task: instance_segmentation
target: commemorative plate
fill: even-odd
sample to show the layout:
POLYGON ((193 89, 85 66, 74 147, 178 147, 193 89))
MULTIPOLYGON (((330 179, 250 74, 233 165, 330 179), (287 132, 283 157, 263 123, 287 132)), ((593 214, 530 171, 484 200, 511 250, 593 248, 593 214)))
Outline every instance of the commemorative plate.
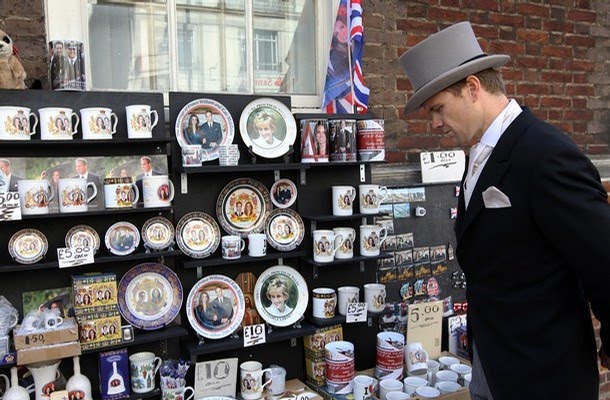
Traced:
POLYGON ((252 150, 255 154, 265 158, 276 158, 284 155, 290 150, 290 146, 294 144, 296 137, 296 122, 289 108, 277 100, 270 98, 259 98, 248 104, 243 111, 240 118, 240 132, 242 139, 247 147, 252 147, 252 150))
POLYGON ((114 224, 106 231, 105 238, 105 242, 106 246, 111 253, 120 256, 127 255, 133 253, 138 246, 140 241, 140 234, 136 226, 129 222, 123 221, 114 224))
POLYGON ((176 231, 176 237, 178 246, 183 253, 193 258, 205 258, 211 255, 217 248, 220 242, 221 235, 219 227, 215 220, 208 214, 201 212, 191 212, 184 215, 177 224, 176 231))
POLYGON ((291 251, 297 248, 303 240, 305 230, 302 218, 293 209, 274 209, 269 215, 266 220, 265 229, 267 240, 271 246, 280 251, 291 251))
POLYGON ((94 250, 94 255, 98 252, 101 242, 100 238, 97 232, 90 225, 81 224, 73 227, 68 231, 65 237, 65 246, 69 248, 86 247, 92 247, 94 250))
POLYGON ((276 207, 281 208, 287 208, 293 205, 296 200, 297 196, 297 189, 295 184, 289 179, 280 179, 275 182, 271 188, 270 192, 270 196, 273 203, 276 207))
POLYGON ((48 250, 48 241, 44 234, 38 230, 34 229, 22 229, 14 234, 9 241, 8 248, 11 257, 17 262, 23 264, 32 264, 41 260, 46 254, 48 250))
POLYGON ((245 303, 243 292, 236 282, 224 275, 213 274, 200 279, 192 288, 187 299, 186 308, 187 317, 192 327, 197 333, 205 338, 216 339, 228 336, 239 328, 244 315, 245 303))
POLYGON ((247 178, 238 178, 227 184, 220 194, 217 201, 216 211, 219 222, 225 231, 231 234, 245 236, 249 233, 254 233, 262 231, 264 227, 265 220, 271 209, 271 202, 268 191, 262 183, 253 179, 247 178))
POLYGON ((146 247, 155 250, 162 250, 171 246, 173 242, 175 233, 172 223, 166 217, 153 217, 146 221, 142 228, 141 232, 143 241, 146 247))
POLYGON ((180 112, 176 120, 175 132, 178 143, 182 147, 190 145, 201 145, 201 161, 209 161, 219 158, 218 146, 222 144, 231 144, 233 140, 235 128, 233 119, 225 106, 214 100, 206 98, 194 100, 185 105, 180 112))
POLYGON ((150 262, 140 264, 130 269, 121 279, 118 286, 118 302, 119 310, 126 321, 138 329, 149 330, 161 329, 173 321, 180 312, 183 301, 183 291, 181 283, 177 275, 168 267, 159 263, 150 262))
POLYGON ((278 265, 269 268, 262 273, 258 278, 254 289, 255 305, 260 316, 270 325, 282 327, 288 326, 299 321, 307 308, 309 296, 307 285, 303 277, 298 271, 291 267, 283 265, 278 265))

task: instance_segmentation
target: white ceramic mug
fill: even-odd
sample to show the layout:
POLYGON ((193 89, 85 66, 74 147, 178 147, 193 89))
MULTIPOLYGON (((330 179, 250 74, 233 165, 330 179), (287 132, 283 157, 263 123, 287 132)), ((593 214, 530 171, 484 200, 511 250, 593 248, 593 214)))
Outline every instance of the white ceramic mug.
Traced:
POLYGON ((360 254, 363 256, 376 256, 380 254, 381 245, 387 238, 387 231, 386 227, 379 225, 360 225, 360 254))
POLYGON ((457 383, 459 377, 458 374, 452 371, 448 370, 440 370, 435 374, 436 380, 437 383, 442 381, 446 381, 453 382, 457 383))
POLYGON ((419 396, 424 399, 435 398, 439 397, 441 393, 438 389, 432 387, 426 386, 421 386, 416 389, 416 394, 419 396))
POLYGON ((142 179, 143 203, 145 208, 164 207, 170 206, 175 194, 173 182, 169 179, 168 175, 152 175, 154 176, 143 177, 142 179))
POLYGON ((81 178, 64 178, 59 180, 57 197, 58 195, 59 208, 61 213, 82 212, 88 212, 88 203, 92 201, 97 195, 97 189, 94 183, 81 178), (87 190, 90 186, 92 190, 92 195, 87 198, 87 190))
POLYGON ((162 361, 160 357, 155 356, 155 354, 151 352, 141 352, 129 356, 131 376, 131 387, 133 392, 140 393, 146 393, 155 389, 155 377, 160 367, 162 361))
POLYGON ((355 199, 356 195, 356 189, 352 186, 332 186, 332 208, 334 216, 347 216, 353 214, 353 203, 355 199))
POLYGON ((130 105, 125 107, 126 111, 128 138, 131 139, 152 138, 152 131, 158 122, 158 114, 156 110, 151 110, 151 105, 130 105))
POLYGON ((427 380, 419 377, 408 377, 403 380, 404 386, 404 390, 407 394, 411 394, 410 395, 415 393, 417 388, 422 386, 426 386, 429 382, 427 380))
POLYGON ((366 214, 375 214, 379 213, 379 206, 382 201, 386 196, 388 191, 386 187, 377 185, 367 184, 365 185, 359 185, 359 196, 360 212, 366 214))
POLYGON ((386 379, 379 382, 379 400, 387 400, 386 397, 387 393, 395 391, 402 392, 403 388, 403 385, 401 381, 394 379, 386 379))
POLYGON ((367 304, 367 308, 369 312, 381 312, 385 307, 386 289, 384 284, 374 283, 364 284, 364 293, 365 301, 367 304))
POLYGON ((269 370, 265 374, 265 379, 272 382, 267 386, 267 392, 272 399, 277 399, 281 397, 285 392, 286 375, 286 371, 283 367, 275 365, 270 365, 269 370))
POLYGON ((345 239, 344 241, 337 249, 335 256, 336 259, 348 259, 353 258, 354 255, 353 248, 355 244, 356 232, 354 228, 346 227, 338 227, 333 229, 334 234, 335 232, 335 236, 342 235, 345 239))
POLYGON ((54 188, 49 181, 43 180, 18 180, 18 190, 20 199, 21 213, 24 215, 33 215, 48 214, 50 201, 54 198, 55 194, 54 188))
POLYGON ((63 318, 57 313, 50 311, 49 312, 45 312, 44 321, 44 322, 46 329, 51 329, 49 330, 57 329, 59 325, 63 324, 63 318))
POLYGON ((468 388, 470 385, 472 378, 472 373, 469 373, 465 375, 463 381, 463 387, 468 388))
POLYGON ((262 257, 266 255, 267 245, 266 235, 259 233, 252 233, 248 235, 248 246, 249 256, 254 257, 262 257))
POLYGON ((40 122, 41 140, 71 140, 76 133, 80 120, 79 116, 70 108, 64 107, 46 107, 38 110, 40 117, 40 122), (73 124, 73 118, 76 118, 75 122, 73 124))
POLYGON ((440 364, 438 361, 429 359, 427 362, 427 368, 428 370, 427 375, 427 379, 430 385, 433 386, 436 382, 436 374, 440 369, 440 364))
POLYGON ((456 392, 462 388, 462 386, 457 383, 448 381, 443 381, 436 383, 435 387, 439 390, 441 395, 443 394, 447 394, 456 392))
POLYGON ((331 288, 313 288, 312 303, 312 309, 313 317, 323 319, 327 318, 331 318, 335 316, 335 311, 337 300, 337 296, 335 290, 331 288))
POLYGON ((407 369, 410 372, 421 370, 427 370, 428 354, 424 348, 422 343, 418 342, 408 343, 405 354, 405 358, 407 369))
POLYGON ((30 140, 32 135, 34 135, 38 124, 38 117, 33 113, 31 113, 31 109, 26 107, 10 106, 0 106, 0 140, 30 140), (30 126, 30 118, 34 117, 34 124, 32 128, 30 126))
POLYGON ((272 382, 268 381, 264 383, 262 381, 263 374, 267 372, 272 372, 271 368, 262 369, 262 364, 257 361, 248 361, 240 364, 241 397, 246 400, 253 400, 262 398, 263 388, 272 382))
POLYGON ((411 398, 412 397, 408 394, 403 392, 393 391, 392 392, 388 392, 386 395, 386 400, 406 400, 411 398))
POLYGON ((339 314, 343 315, 347 315, 347 308, 348 304, 353 303, 357 303, 359 300, 359 296, 360 288, 353 286, 346 286, 337 288, 338 296, 338 310, 339 314))
POLYGON ((313 257, 315 262, 331 262, 334 260, 334 256, 337 250, 343 243, 345 239, 341 234, 336 235, 332 230, 315 230, 313 233, 313 257))
POLYGON ((222 246, 222 258, 227 259, 237 259, 241 257, 241 253, 245 247, 245 240, 239 236, 233 235, 228 235, 226 236, 222 236, 221 240, 222 246))
POLYGON ((116 127, 118 123, 118 118, 115 113, 114 114, 110 108, 98 107, 93 107, 89 108, 85 108, 80 110, 82 126, 82 136, 84 140, 105 140, 112 139, 112 135, 116 133, 116 127), (114 118, 114 124, 112 124, 112 118, 114 118))
POLYGON ((450 366, 449 370, 450 370, 458 374, 458 383, 463 383, 466 375, 472 373, 472 367, 468 365, 459 363, 461 364, 454 364, 450 366))
POLYGON ((182 386, 182 387, 171 389, 162 389, 162 400, 191 400, 194 396, 194 388, 189 386, 182 386), (190 396, 187 397, 186 392, 191 391, 190 396))
POLYGON ((104 193, 105 207, 110 209, 123 208, 132 208, 136 206, 139 199, 139 190, 136 184, 132 182, 132 177, 115 177, 113 178, 104 178, 104 193))
POLYGON ((459 359, 455 357, 451 356, 441 356, 440 358, 439 356, 440 369, 445 370, 446 370, 450 369, 451 365, 458 364, 460 363, 459 359))
POLYGON ((354 377, 354 383, 353 392, 354 400, 368 400, 372 398, 375 393, 378 383, 377 379, 364 375, 358 375, 354 377))

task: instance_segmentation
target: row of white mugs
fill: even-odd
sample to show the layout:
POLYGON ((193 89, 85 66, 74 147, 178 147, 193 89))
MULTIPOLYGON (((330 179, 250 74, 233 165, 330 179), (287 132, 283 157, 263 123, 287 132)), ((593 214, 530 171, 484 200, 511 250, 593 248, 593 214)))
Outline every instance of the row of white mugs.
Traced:
MULTIPOLYGON (((29 108, 16 106, 0 106, 0 121, 10 122, 0 125, 0 140, 30 140, 31 136, 35 135, 37 126, 40 120, 40 131, 42 140, 71 140, 78 130, 78 125, 82 120, 82 139, 87 140, 110 140, 116 132, 118 118, 111 108, 103 107, 92 107, 80 109, 80 116, 69 107, 46 107, 38 110, 41 119, 29 108)), ((158 114, 156 110, 151 110, 151 105, 138 104, 125 106, 127 122, 128 138, 133 139, 152 138, 152 129, 158 124, 158 114)))
MULTIPOLYGON (((375 214, 379 213, 379 206, 388 193, 387 187, 373 184, 364 184, 358 186, 359 198, 359 207, 360 213, 367 214, 375 214)), ((352 186, 332 186, 332 211, 334 216, 346 216, 353 215, 353 204, 356 197, 356 189, 352 186)))
MULTIPOLYGON (((60 178, 57 183, 57 194, 51 180, 19 180, 17 184, 20 199, 21 211, 22 215, 40 215, 49 213, 49 203, 58 195, 59 213, 87 212, 89 203, 97 196, 97 188, 95 184, 82 178, 60 178), (87 194, 91 188, 91 195, 87 194)), ((104 201, 106 209, 134 208, 138 202, 140 195, 138 186, 132 182, 131 176, 121 178, 104 178, 104 201)), ((175 193, 173 184, 167 175, 156 175, 142 178, 143 204, 145 208, 170 206, 175 193)))
MULTIPOLYGON (((354 246, 356 242, 356 229, 349 227, 338 227, 331 230, 313 230, 313 258, 315 262, 325 263, 343 259, 349 259, 354 257, 354 246)), ((361 225, 359 228, 359 234, 360 255, 365 256, 378 256, 380 253, 381 246, 387 238, 387 229, 381 225, 376 224, 374 225, 361 225)))
MULTIPOLYGON (((360 288, 355 286, 341 286, 336 291, 332 288, 314 288, 312 298, 312 313, 313 317, 322 319, 334 317, 336 308, 342 316, 347 315, 348 304, 360 302, 360 288)), ((373 283, 368 283, 364 285, 364 298, 368 312, 381 312, 385 309, 386 289, 385 284, 373 283)))

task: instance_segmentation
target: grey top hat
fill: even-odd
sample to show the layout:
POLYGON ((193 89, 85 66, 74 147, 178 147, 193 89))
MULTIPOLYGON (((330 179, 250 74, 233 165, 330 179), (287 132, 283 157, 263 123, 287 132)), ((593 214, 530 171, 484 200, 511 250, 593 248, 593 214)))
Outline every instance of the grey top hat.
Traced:
POLYGON ((407 114, 417 110, 428 99, 446 88, 470 75, 489 68, 499 67, 507 63, 511 58, 507 55, 488 55, 484 53, 478 43, 472 28, 469 22, 460 22, 430 36, 401 55, 399 60, 415 90, 413 94, 406 104, 404 111, 407 114))

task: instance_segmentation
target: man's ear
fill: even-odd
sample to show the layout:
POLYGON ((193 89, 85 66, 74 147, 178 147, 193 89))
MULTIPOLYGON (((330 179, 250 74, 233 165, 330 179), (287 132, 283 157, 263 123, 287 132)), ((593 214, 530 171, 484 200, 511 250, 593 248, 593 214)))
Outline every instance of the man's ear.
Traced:
POLYGON ((481 83, 477 76, 471 75, 466 78, 466 89, 468 93, 468 94, 473 102, 477 101, 479 99, 481 88, 481 83))

